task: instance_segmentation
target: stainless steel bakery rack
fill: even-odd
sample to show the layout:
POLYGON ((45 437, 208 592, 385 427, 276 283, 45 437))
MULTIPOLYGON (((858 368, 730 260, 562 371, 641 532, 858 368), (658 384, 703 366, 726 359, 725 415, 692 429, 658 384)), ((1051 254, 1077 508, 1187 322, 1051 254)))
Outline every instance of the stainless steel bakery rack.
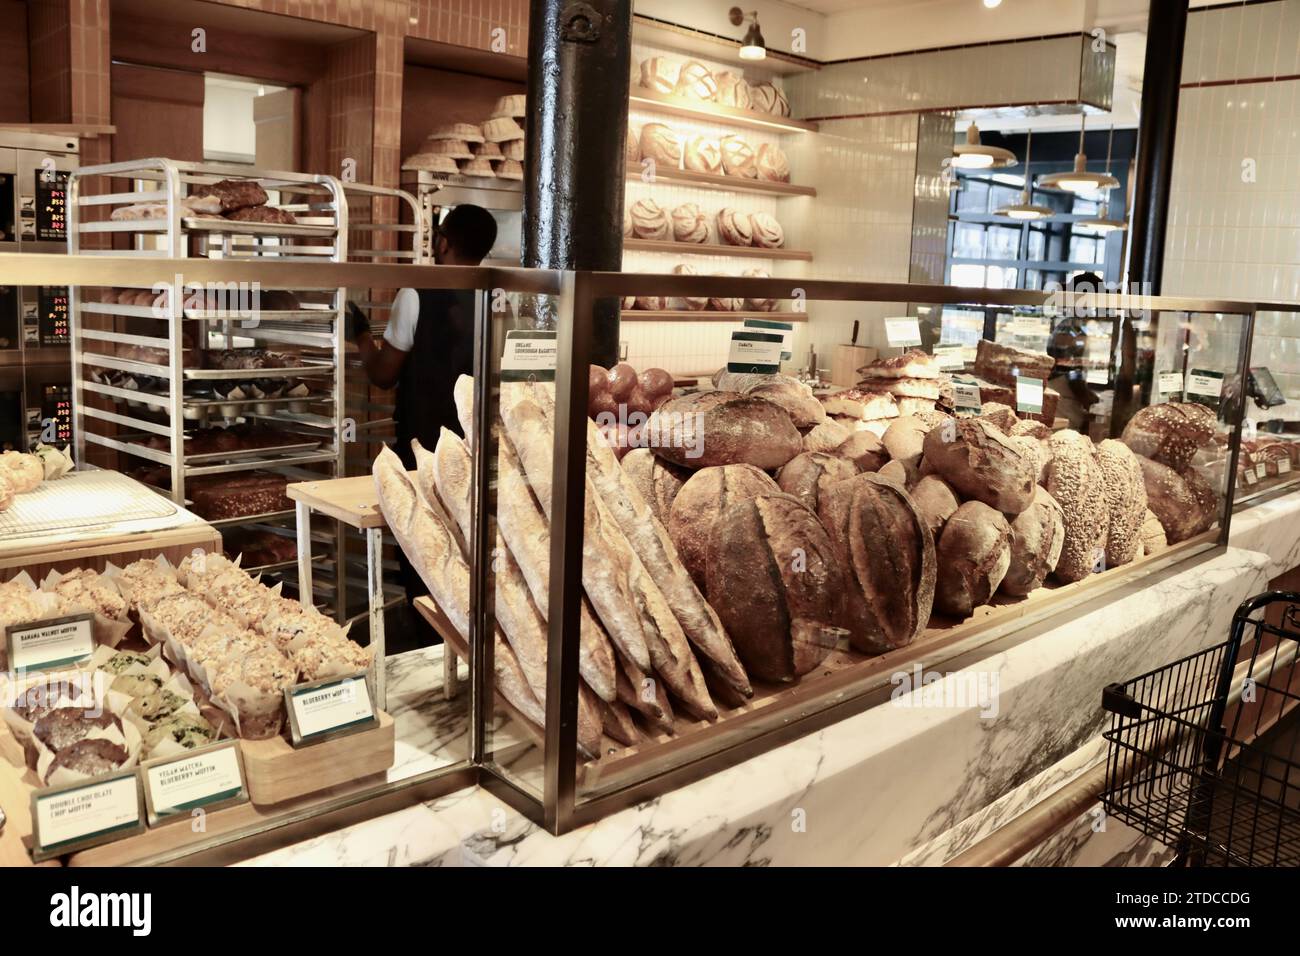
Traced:
MULTIPOLYGON (((105 288, 80 286, 71 290, 74 441, 78 463, 90 464, 95 454, 116 453, 121 470, 153 464, 168 473, 152 487, 181 505, 191 502, 186 483, 201 477, 259 470, 285 475, 286 480, 342 476, 345 381, 343 326, 345 287, 247 283, 191 283, 179 269, 169 282, 146 284, 123 277, 123 288, 154 294, 153 302, 122 304, 105 288), (269 447, 188 454, 183 449, 187 431, 236 423, 269 424, 288 433, 284 442, 269 447), (210 360, 223 350, 287 350, 279 367, 222 367, 210 360)), ((258 262, 345 262, 348 258, 349 210, 343 185, 330 176, 255 170, 240 166, 151 158, 80 169, 69 181, 68 244, 70 254, 148 259, 219 259, 258 262), (196 214, 186 202, 198 186, 228 179, 261 184, 271 204, 293 214, 295 224, 240 222, 196 214), (113 211, 131 209, 145 218, 111 218, 113 211)), ((333 576, 321 575, 315 599, 341 619, 347 615, 342 570, 333 576)), ((274 518, 258 515, 219 520, 224 527, 288 521, 291 511, 274 518)), ((343 547, 342 530, 330 521, 337 547, 343 547)))

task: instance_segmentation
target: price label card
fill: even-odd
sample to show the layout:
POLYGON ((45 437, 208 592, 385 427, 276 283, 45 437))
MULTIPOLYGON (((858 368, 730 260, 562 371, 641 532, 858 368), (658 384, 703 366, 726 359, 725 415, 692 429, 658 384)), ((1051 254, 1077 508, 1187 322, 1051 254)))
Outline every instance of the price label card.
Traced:
POLYGON ((88 781, 36 790, 32 795, 31 814, 33 829, 33 856, 38 861, 78 849, 109 842, 141 831, 144 826, 139 778, 135 770, 106 774, 88 781))
POLYGON ((785 337, 781 333, 743 329, 732 332, 727 367, 730 372, 766 374, 774 374, 780 371, 780 363, 785 347, 785 337))
POLYGON ((886 333, 888 344, 892 347, 904 348, 917 347, 921 345, 921 339, 918 319, 914 317, 896 317, 885 319, 886 333))
POLYGON ((937 345, 933 351, 933 355, 937 362, 940 369, 947 371, 963 369, 965 364, 963 345, 937 345))
POLYGON ((780 361, 787 361, 793 358, 792 343, 794 327, 793 323, 762 319, 746 319, 743 324, 743 328, 780 333, 783 341, 780 361))
POLYGON ((1264 479, 1267 475, 1267 468, 1265 463, 1261 462, 1255 465, 1254 469, 1257 479, 1264 479))
POLYGON ((290 720, 292 746, 298 747, 369 729, 378 723, 367 686, 365 671, 348 676, 331 678, 299 685, 285 690, 285 701, 290 720))
POLYGON ((1279 475, 1286 474, 1291 471, 1291 462, 1287 459, 1279 459, 1277 462, 1278 465, 1279 475))
POLYGON ((1042 380, 1017 375, 1016 384, 1016 391, 1017 411, 1039 415, 1042 411, 1044 384, 1042 380))
POLYGON ((1192 369, 1188 374, 1186 389, 1188 395, 1193 395, 1217 399, 1221 396, 1224 378, 1224 373, 1219 371, 1192 369))
POLYGON ((1170 395, 1182 392, 1184 385, 1183 377, 1181 373, 1177 372, 1161 372, 1158 376, 1158 388, 1159 392, 1165 395, 1170 395))
POLYGON ((196 809, 210 810, 247 801, 241 756, 237 740, 227 740, 175 756, 154 759, 141 764, 145 787, 144 792, 149 824, 185 818, 196 809))
POLYGON ((95 651, 92 628, 93 614, 83 613, 59 618, 17 625, 8 625, 5 631, 10 670, 41 670, 68 666, 89 659, 95 651))
POLYGON ((954 393, 954 408, 959 413, 968 413, 976 415, 980 414, 982 410, 981 395, 979 386, 972 382, 965 382, 954 379, 953 383, 954 393))
POLYGON ((516 329, 507 331, 505 347, 501 362, 501 381, 554 381, 557 356, 557 335, 556 331, 516 329))
POLYGON ((1088 384, 1106 385, 1109 381, 1109 373, 1108 369, 1102 368, 1095 368, 1086 370, 1085 379, 1088 384))
POLYGON ((1258 479, 1253 469, 1248 468, 1243 472, 1247 486, 1252 486, 1258 483, 1258 479))
POLYGON ((1050 334, 1050 321, 1045 318, 1030 316, 1013 316, 1008 327, 1010 334, 1018 336, 1037 337, 1044 337, 1050 334))

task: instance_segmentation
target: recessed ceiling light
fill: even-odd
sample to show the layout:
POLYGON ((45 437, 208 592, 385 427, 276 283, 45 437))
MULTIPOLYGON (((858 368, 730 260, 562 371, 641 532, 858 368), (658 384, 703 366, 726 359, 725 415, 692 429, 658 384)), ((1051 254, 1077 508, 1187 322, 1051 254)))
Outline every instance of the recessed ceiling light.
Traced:
POLYGON ((992 9, 996 8, 1001 5, 1001 0, 983 0, 983 6, 988 9, 992 9))

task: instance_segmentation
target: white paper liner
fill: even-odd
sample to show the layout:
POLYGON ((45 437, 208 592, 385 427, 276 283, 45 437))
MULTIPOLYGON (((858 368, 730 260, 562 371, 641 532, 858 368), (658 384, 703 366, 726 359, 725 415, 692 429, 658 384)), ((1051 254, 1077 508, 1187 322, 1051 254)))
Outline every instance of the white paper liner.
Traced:
MULTIPOLYGON (((92 631, 95 642, 113 648, 117 647, 128 635, 133 626, 129 616, 116 618, 102 614, 87 601, 57 595, 55 588, 65 575, 58 571, 51 571, 41 583, 40 590, 52 594, 59 599, 62 605, 62 614, 66 615, 76 613, 89 612, 93 614, 92 631)), ((122 592, 116 581, 99 575, 104 586, 111 589, 120 595, 122 592)))

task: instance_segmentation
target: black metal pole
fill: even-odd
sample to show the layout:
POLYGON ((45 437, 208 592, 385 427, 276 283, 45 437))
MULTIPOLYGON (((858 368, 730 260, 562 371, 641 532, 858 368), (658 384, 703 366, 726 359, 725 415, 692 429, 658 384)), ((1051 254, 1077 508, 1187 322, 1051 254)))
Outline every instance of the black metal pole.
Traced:
MULTIPOLYGON (((1135 166, 1135 193, 1129 239, 1128 282, 1134 292, 1156 295, 1160 294, 1188 7, 1187 0, 1150 0, 1140 117, 1135 166)), ((1112 418, 1112 435, 1118 435, 1141 404, 1135 391, 1136 367, 1136 346, 1131 317, 1123 318, 1120 348, 1120 368, 1117 375, 1112 418)))
MULTIPOLYGON (((620 271, 622 266, 622 227, 631 41, 631 0, 532 0, 530 13, 526 184, 523 217, 523 264, 528 267, 571 270, 620 271)), ((619 301, 609 298, 596 303, 593 328, 592 362, 610 366, 619 359, 619 301)))

